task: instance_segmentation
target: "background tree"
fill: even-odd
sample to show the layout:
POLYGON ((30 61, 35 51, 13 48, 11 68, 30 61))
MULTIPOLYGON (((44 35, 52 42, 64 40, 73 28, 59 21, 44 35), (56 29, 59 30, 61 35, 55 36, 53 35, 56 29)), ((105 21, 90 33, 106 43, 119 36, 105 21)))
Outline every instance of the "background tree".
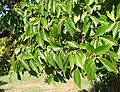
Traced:
POLYGON ((20 15, 15 12, 13 8, 15 3, 21 2, 19 1, 21 0, 1 0, 0 3, 0 75, 8 74, 9 69, 10 65, 9 62, 11 55, 12 57, 13 50, 15 46, 12 45, 13 41, 16 39, 20 32, 21 26, 22 21, 19 19, 20 15))

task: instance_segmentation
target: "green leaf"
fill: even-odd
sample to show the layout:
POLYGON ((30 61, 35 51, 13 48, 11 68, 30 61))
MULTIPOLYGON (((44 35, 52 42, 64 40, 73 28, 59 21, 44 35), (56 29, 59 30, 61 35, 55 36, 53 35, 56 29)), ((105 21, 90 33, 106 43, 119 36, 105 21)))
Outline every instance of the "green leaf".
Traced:
POLYGON ((57 17, 58 19, 61 13, 61 8, 59 6, 56 8, 57 13, 57 17))
POLYGON ((68 58, 68 59, 71 69, 73 69, 75 62, 74 57, 75 59, 75 56, 71 54, 70 54, 68 58))
POLYGON ((49 37, 45 30, 43 30, 41 34, 43 40, 48 41, 49 37))
POLYGON ((95 25, 95 27, 97 27, 98 21, 98 19, 94 16, 90 16, 90 17, 95 25))
POLYGON ((104 26, 99 26, 96 32, 97 35, 101 35, 105 34, 106 28, 107 30, 107 25, 102 25, 104 26))
POLYGON ((116 21, 119 17, 120 19, 120 3, 117 7, 116 16, 116 21))
POLYGON ((74 16, 74 23, 76 24, 80 19, 80 15, 76 16, 74 16))
POLYGON ((38 50, 38 54, 41 58, 45 60, 46 58, 43 51, 42 50, 38 50))
POLYGON ((91 14, 93 13, 93 9, 88 5, 87 4, 87 9, 90 15, 91 14))
POLYGON ((16 48, 14 51, 14 52, 17 56, 18 54, 19 53, 21 48, 16 48))
POLYGON ((48 25, 47 20, 44 18, 41 19, 42 25, 42 27, 47 29, 48 25))
POLYGON ((112 44, 106 44, 108 45, 103 45, 96 48, 94 53, 97 55, 104 54, 105 53, 110 49, 111 45, 112 44))
POLYGON ((53 42, 50 42, 50 47, 55 51, 59 51, 63 49, 57 44, 53 42))
POLYGON ((50 54, 47 59, 47 62, 54 67, 56 67, 56 64, 53 58, 53 56, 54 55, 50 54))
POLYGON ((119 26, 120 26, 120 22, 117 22, 113 31, 113 38, 115 38, 118 32, 119 26))
POLYGON ((85 0, 85 2, 87 5, 91 5, 94 1, 95 0, 85 0))
POLYGON ((87 78, 90 80, 93 80, 95 77, 95 65, 94 61, 90 58, 86 59, 86 60, 84 64, 84 69, 87 74, 87 78))
POLYGON ((39 11, 43 16, 44 14, 44 6, 43 8, 42 3, 41 5, 40 3, 41 7, 39 7, 39 11))
POLYGON ((101 39, 107 44, 116 45, 117 47, 118 43, 118 42, 109 35, 105 35, 107 36, 102 36, 101 39))
POLYGON ((89 28, 91 23, 86 24, 88 25, 84 24, 83 29, 83 34, 87 34, 89 30, 89 28))
POLYGON ((43 49, 44 47, 44 42, 40 34, 39 33, 36 37, 36 41, 40 47, 41 46, 43 49))
POLYGON ((54 37, 56 37, 60 36, 61 32, 60 24, 57 25, 57 24, 53 26, 52 31, 54 37))
POLYGON ((75 61, 76 65, 80 67, 80 68, 84 70, 83 65, 82 58, 77 51, 75 54, 75 57, 73 58, 75 61))
POLYGON ((71 20, 69 20, 69 24, 71 28, 75 29, 75 25, 73 21, 71 20))
POLYGON ((108 17, 114 22, 117 20, 113 17, 115 16, 112 16, 112 13, 111 15, 109 11, 106 11, 108 17))
POLYGON ((81 86, 81 75, 78 69, 78 68, 74 70, 73 78, 76 85, 80 88, 81 86))
POLYGON ((21 59, 21 63, 29 72, 30 70, 30 68, 27 61, 21 59))
POLYGON ((68 41, 69 46, 76 48, 78 48, 78 44, 74 41, 68 41))
POLYGON ((40 0, 36 0, 36 1, 39 5, 40 0))
POLYGON ((21 59, 33 59, 34 58, 32 54, 24 54, 23 58, 21 59))
POLYGON ((117 57, 118 56, 116 52, 111 50, 108 51, 110 56, 115 57, 117 57))
POLYGON ((117 69, 117 60, 112 56, 110 56, 110 59, 113 66, 117 69))
POLYGON ((56 62, 59 67, 59 68, 63 69, 63 61, 60 55, 60 53, 57 58, 57 61, 56 62))
POLYGON ((68 4, 66 9, 67 9, 68 14, 70 14, 71 16, 72 12, 72 3, 71 0, 68 4))
POLYGON ((111 62, 104 58, 100 57, 99 58, 99 59, 104 66, 105 66, 108 71, 113 72, 117 72, 117 71, 116 67, 113 66, 111 62))
POLYGON ((78 46, 82 49, 86 49, 87 43, 83 43, 78 46))
POLYGON ((55 14, 56 5, 56 1, 53 1, 52 4, 52 9, 55 14))
POLYGON ((73 35, 73 30, 69 24, 69 21, 65 20, 67 21, 64 21, 65 24, 68 30, 67 30, 72 37, 73 35))
POLYGON ((34 61, 30 60, 29 64, 32 69, 33 70, 37 73, 38 73, 38 69, 37 66, 36 66, 34 61))
POLYGON ((94 47, 89 43, 87 43, 86 46, 86 50, 89 52, 94 53, 94 47))
POLYGON ((114 27, 116 23, 111 23, 113 24, 110 24, 106 30, 106 32, 111 32, 109 31, 113 30, 114 27))
POLYGON ((31 19, 30 17, 30 22, 34 22, 37 18, 36 17, 32 17, 31 19))

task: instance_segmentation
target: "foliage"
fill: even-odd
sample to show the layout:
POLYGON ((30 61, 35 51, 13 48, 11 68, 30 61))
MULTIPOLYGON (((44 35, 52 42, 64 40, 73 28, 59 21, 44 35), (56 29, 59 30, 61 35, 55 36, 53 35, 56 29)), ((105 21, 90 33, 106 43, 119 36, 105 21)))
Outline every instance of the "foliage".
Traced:
POLYGON ((18 79, 21 79, 21 75, 24 71, 28 71, 30 74, 38 77, 44 70, 48 76, 48 83, 52 83, 57 86, 56 82, 65 82, 72 77, 79 88, 81 85, 81 77, 86 78, 91 81, 96 79, 96 76, 99 76, 105 69, 105 73, 110 72, 114 72, 114 74, 118 74, 117 65, 118 59, 119 59, 117 54, 119 45, 120 31, 120 21, 119 23, 120 15, 119 17, 120 9, 120 5, 118 0, 117 5, 113 3, 109 2, 109 0, 52 0, 37 0, 33 1, 29 0, 23 0, 23 1, 14 5, 14 10, 19 14, 21 19, 24 23, 24 30, 20 30, 21 34, 18 37, 17 42, 13 43, 13 45, 18 46, 14 49, 14 53, 10 60, 11 68, 9 73, 9 77, 11 77, 13 73, 17 74, 18 79), (110 9, 107 5, 111 4, 110 9))
POLYGON ((20 26, 22 22, 19 18, 20 17, 13 9, 15 3, 20 2, 20 0, 2 0, 0 3, 0 75, 8 74, 10 65, 9 62, 10 58, 13 54, 13 49, 15 48, 15 44, 14 47, 12 44, 15 39, 17 39, 17 37, 20 33, 21 26, 20 26))

